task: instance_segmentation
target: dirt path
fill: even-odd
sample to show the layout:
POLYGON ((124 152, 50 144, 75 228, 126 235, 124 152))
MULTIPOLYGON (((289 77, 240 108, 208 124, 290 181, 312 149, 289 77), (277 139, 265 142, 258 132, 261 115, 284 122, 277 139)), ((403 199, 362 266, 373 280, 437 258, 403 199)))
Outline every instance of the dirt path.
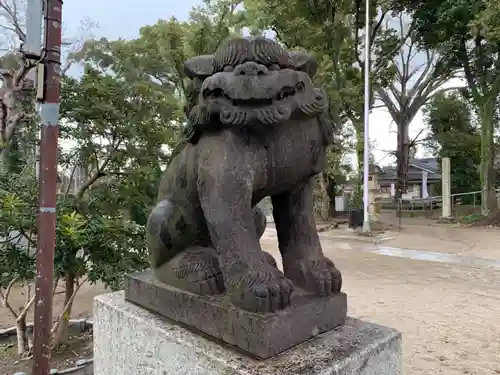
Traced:
MULTIPOLYGON (((81 288, 72 310, 72 319, 85 318, 91 318, 92 312, 92 302, 95 295, 104 293, 104 288, 101 284, 96 285, 84 284, 81 288)), ((12 289, 9 299, 14 309, 18 311, 24 306, 25 296, 25 289, 18 285, 12 289)), ((7 328, 15 325, 15 319, 4 309, 0 305, 0 328, 7 328)), ((59 294, 55 297, 53 306, 54 312, 54 317, 62 311, 64 299, 64 294, 59 294)), ((28 315, 28 321, 33 321, 33 311, 31 310, 28 315)), ((63 291, 60 287, 58 291, 63 291)))
MULTIPOLYGON (((78 360, 91 358, 93 349, 92 344, 92 332, 81 332, 76 329, 70 332, 70 341, 68 346, 64 346, 54 351, 51 357, 51 367, 63 370, 75 366, 75 361, 78 360)), ((32 359, 21 358, 17 355, 15 338, 14 337, 0 341, 0 374, 11 375, 18 372, 22 372, 31 373, 33 366, 32 359)), ((71 318, 75 319, 80 318, 91 318, 93 299, 95 295, 106 292, 102 285, 96 285, 84 284, 81 288, 74 304, 71 318)), ((25 289, 18 285, 12 289, 9 300, 15 310, 20 310, 24 304, 25 298, 25 289)), ((15 325, 15 320, 6 310, 0 307, 0 328, 7 328, 15 325)), ((55 296, 53 307, 55 317, 62 311, 64 295, 62 293, 55 296)), ((28 322, 33 322, 33 311, 29 311, 28 322)))
MULTIPOLYGON (((442 374, 447 375, 487 375, 500 374, 500 273, 496 272, 372 254, 356 250, 339 250, 334 241, 323 241, 325 253, 335 261, 343 273, 345 290, 348 295, 349 307, 349 314, 367 320, 397 328, 403 333, 405 374, 412 375, 442 374)), ((271 240, 264 240, 262 245, 276 256, 278 251, 275 242, 271 240)))
MULTIPOLYGON (((334 260, 343 273, 345 290, 348 294, 349 314, 356 317, 397 328, 403 333, 405 373, 409 375, 441 374, 446 375, 500 375, 500 272, 378 255, 361 251, 368 244, 352 241, 350 251, 333 240, 323 240, 325 253, 334 260)), ((421 230, 413 228, 408 233, 386 242, 388 246, 399 246, 424 250, 460 253, 465 251, 472 256, 499 256, 494 245, 500 236, 500 232, 470 232, 466 235, 447 229, 443 231, 421 230)), ((105 291, 102 286, 84 285, 75 305, 73 317, 91 316, 93 297, 105 291)), ((262 239, 263 247, 279 259, 276 240, 271 237, 262 239)), ((13 325, 13 320, 4 311, 0 316, 0 327, 4 328, 13 325)), ((25 298, 17 287, 13 292, 13 300, 20 302, 25 298)), ((60 295, 55 302, 55 310, 60 311, 62 302, 60 295)))

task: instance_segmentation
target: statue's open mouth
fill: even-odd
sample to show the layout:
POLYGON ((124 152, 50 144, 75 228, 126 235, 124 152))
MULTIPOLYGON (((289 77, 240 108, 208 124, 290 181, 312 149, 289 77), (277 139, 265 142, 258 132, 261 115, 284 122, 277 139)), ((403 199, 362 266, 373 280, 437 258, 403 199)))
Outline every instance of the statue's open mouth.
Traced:
POLYGON ((303 82, 298 82, 294 87, 286 86, 282 87, 280 91, 271 97, 269 98, 261 98, 239 99, 232 98, 220 88, 217 88, 213 90, 205 89, 203 92, 203 97, 205 100, 216 99, 224 99, 231 103, 234 107, 263 107, 271 105, 277 102, 282 101, 299 93, 303 93, 305 89, 305 86, 303 82))
POLYGON ((326 97, 320 90, 312 88, 310 82, 292 77, 293 81, 288 77, 274 77, 274 85, 269 85, 269 82, 251 79, 246 81, 239 78, 232 81, 223 76, 215 76, 215 78, 208 79, 204 82, 201 90, 199 104, 192 108, 189 113, 190 121, 194 124, 207 124, 213 116, 217 116, 220 123, 226 126, 257 124, 277 124, 289 120, 293 114, 299 112, 307 116, 316 116, 328 107, 328 101, 326 97))

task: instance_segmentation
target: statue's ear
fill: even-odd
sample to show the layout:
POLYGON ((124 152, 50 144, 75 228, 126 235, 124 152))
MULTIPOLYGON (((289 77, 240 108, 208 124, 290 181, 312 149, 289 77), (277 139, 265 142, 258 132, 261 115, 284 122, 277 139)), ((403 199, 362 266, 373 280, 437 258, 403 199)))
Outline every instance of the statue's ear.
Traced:
POLYGON ((316 74, 318 66, 316 59, 308 53, 304 52, 292 51, 294 52, 289 52, 291 63, 295 70, 302 71, 308 74, 312 78, 316 74))
POLYGON ((209 76, 213 74, 213 67, 214 55, 201 55, 195 57, 188 60, 184 63, 184 71, 187 76, 192 79, 198 77, 205 77, 209 76))

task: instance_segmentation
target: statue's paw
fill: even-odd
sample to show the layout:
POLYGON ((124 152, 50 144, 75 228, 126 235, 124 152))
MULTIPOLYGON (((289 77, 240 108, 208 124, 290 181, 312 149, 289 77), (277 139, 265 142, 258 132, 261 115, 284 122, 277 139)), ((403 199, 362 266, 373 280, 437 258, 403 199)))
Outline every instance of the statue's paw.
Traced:
POLYGON ((286 268, 286 276, 291 280, 299 287, 311 292, 314 292, 320 296, 327 296, 338 293, 340 292, 342 285, 342 277, 341 272, 337 269, 332 261, 326 257, 322 256, 317 258, 296 260, 295 262, 286 268))
POLYGON ((248 311, 264 314, 284 309, 290 305, 290 300, 294 287, 293 283, 284 276, 282 272, 275 267, 267 263, 263 263, 261 268, 250 270, 242 275, 239 280, 235 280, 231 284, 236 286, 234 291, 231 292, 231 297, 233 304, 248 311))
POLYGON ((194 247, 187 249, 159 268, 155 269, 155 274, 158 279, 165 283, 198 295, 212 295, 224 293, 225 289, 223 278, 219 263, 218 258, 214 249, 201 247, 194 247))

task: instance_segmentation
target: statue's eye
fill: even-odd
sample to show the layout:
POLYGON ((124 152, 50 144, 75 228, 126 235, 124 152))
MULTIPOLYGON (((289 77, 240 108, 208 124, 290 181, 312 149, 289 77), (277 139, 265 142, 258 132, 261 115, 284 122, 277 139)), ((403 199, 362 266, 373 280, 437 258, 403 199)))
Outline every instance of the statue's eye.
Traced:
POLYGON ((271 64, 268 68, 269 71, 277 71, 281 69, 279 65, 275 64, 271 64))
POLYGON ((223 71, 226 72, 232 72, 234 71, 234 67, 230 66, 231 65, 226 65, 225 67, 224 65, 223 71))

